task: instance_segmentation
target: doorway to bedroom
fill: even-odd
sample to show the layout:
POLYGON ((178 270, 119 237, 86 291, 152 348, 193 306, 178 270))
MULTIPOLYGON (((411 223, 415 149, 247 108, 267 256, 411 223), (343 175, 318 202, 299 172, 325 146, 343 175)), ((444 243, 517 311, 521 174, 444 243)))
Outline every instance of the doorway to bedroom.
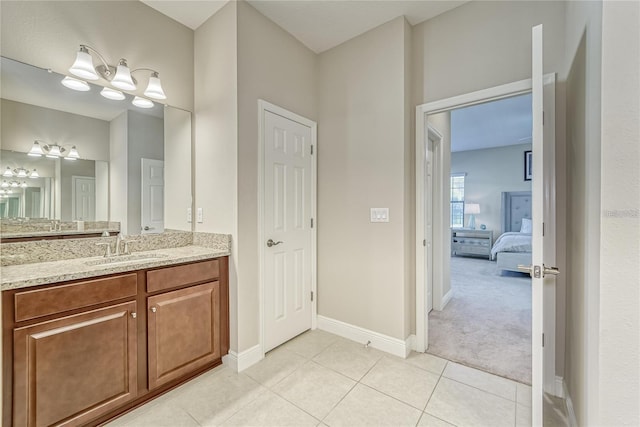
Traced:
MULTIPOLYGON (((426 292, 429 321, 428 352, 432 354, 524 383, 531 385, 531 277, 518 271, 518 264, 531 265, 531 182, 530 165, 532 121, 531 93, 516 96, 428 115, 429 147, 449 170, 433 171, 435 165, 427 164, 427 179, 449 176, 436 185, 444 199, 449 194, 449 214, 439 222, 443 230, 434 230, 442 242, 429 242, 443 249, 441 255, 432 250, 427 258, 427 270, 441 276, 430 280, 436 287, 426 292), (428 266, 434 257, 444 257, 435 264, 446 266, 440 274, 428 266)), ((427 210, 426 224, 433 224, 427 210)))

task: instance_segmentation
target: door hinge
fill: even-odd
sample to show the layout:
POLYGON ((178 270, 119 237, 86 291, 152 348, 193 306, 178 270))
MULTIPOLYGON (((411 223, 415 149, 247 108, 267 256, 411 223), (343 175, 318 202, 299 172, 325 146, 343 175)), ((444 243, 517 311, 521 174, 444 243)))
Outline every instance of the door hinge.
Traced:
POLYGON ((311 291, 311 300, 313 303, 314 299, 314 293, 315 292, 311 291))
POLYGON ((314 146, 312 145, 310 145, 310 154, 313 155, 314 153, 314 146))
POLYGON ((423 246, 426 247, 426 240, 427 239, 423 240, 423 246))
POLYGON ((314 220, 312 217, 310 220, 310 225, 312 229, 314 226, 314 220))
POLYGON ((542 226, 542 235, 544 238, 545 234, 545 224, 543 221, 542 226))
POLYGON ((545 336, 543 332, 542 337, 542 347, 546 346, 545 345, 545 336))
POLYGON ((545 121, 545 114, 543 110, 542 117, 542 123, 544 127, 545 121))

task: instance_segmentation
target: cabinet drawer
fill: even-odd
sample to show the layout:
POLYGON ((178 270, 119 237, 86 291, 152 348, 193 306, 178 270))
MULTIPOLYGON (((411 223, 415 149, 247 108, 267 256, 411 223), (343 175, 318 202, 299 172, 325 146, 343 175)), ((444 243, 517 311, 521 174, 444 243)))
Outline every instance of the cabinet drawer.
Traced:
POLYGON ((173 267, 164 268, 147 272, 147 292, 153 292, 168 289, 179 286, 192 284, 200 282, 217 280, 219 277, 219 260, 211 260, 209 261, 201 262, 173 267))
POLYGON ((19 322, 81 308, 125 298, 135 298, 137 291, 137 274, 127 274, 118 276, 86 281, 42 289, 15 293, 15 322, 19 322))

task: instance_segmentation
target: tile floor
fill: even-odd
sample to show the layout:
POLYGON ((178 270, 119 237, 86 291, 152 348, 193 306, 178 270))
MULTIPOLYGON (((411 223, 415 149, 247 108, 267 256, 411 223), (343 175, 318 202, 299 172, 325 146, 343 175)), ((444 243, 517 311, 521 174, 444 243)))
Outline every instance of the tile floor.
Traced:
MULTIPOLYGON (((224 366, 214 369, 107 425, 111 427, 132 426, 148 427, 165 426, 177 427, 184 426, 368 426, 372 425, 415 426, 523 426, 531 424, 530 387, 513 381, 461 365, 427 354, 413 353, 405 360, 322 331, 317 330, 305 333, 268 353, 265 359, 239 374, 224 366)), ((545 426, 565 426, 566 418, 553 404, 560 408, 563 401, 559 399, 548 404, 545 413, 545 426)))

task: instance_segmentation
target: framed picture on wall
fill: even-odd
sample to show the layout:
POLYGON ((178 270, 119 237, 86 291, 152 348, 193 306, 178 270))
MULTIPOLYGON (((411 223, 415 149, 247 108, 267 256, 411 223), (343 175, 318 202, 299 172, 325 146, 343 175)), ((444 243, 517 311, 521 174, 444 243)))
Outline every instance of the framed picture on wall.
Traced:
POLYGON ((524 152, 524 181, 528 181, 532 180, 532 173, 533 175, 532 166, 532 151, 529 150, 524 152))

